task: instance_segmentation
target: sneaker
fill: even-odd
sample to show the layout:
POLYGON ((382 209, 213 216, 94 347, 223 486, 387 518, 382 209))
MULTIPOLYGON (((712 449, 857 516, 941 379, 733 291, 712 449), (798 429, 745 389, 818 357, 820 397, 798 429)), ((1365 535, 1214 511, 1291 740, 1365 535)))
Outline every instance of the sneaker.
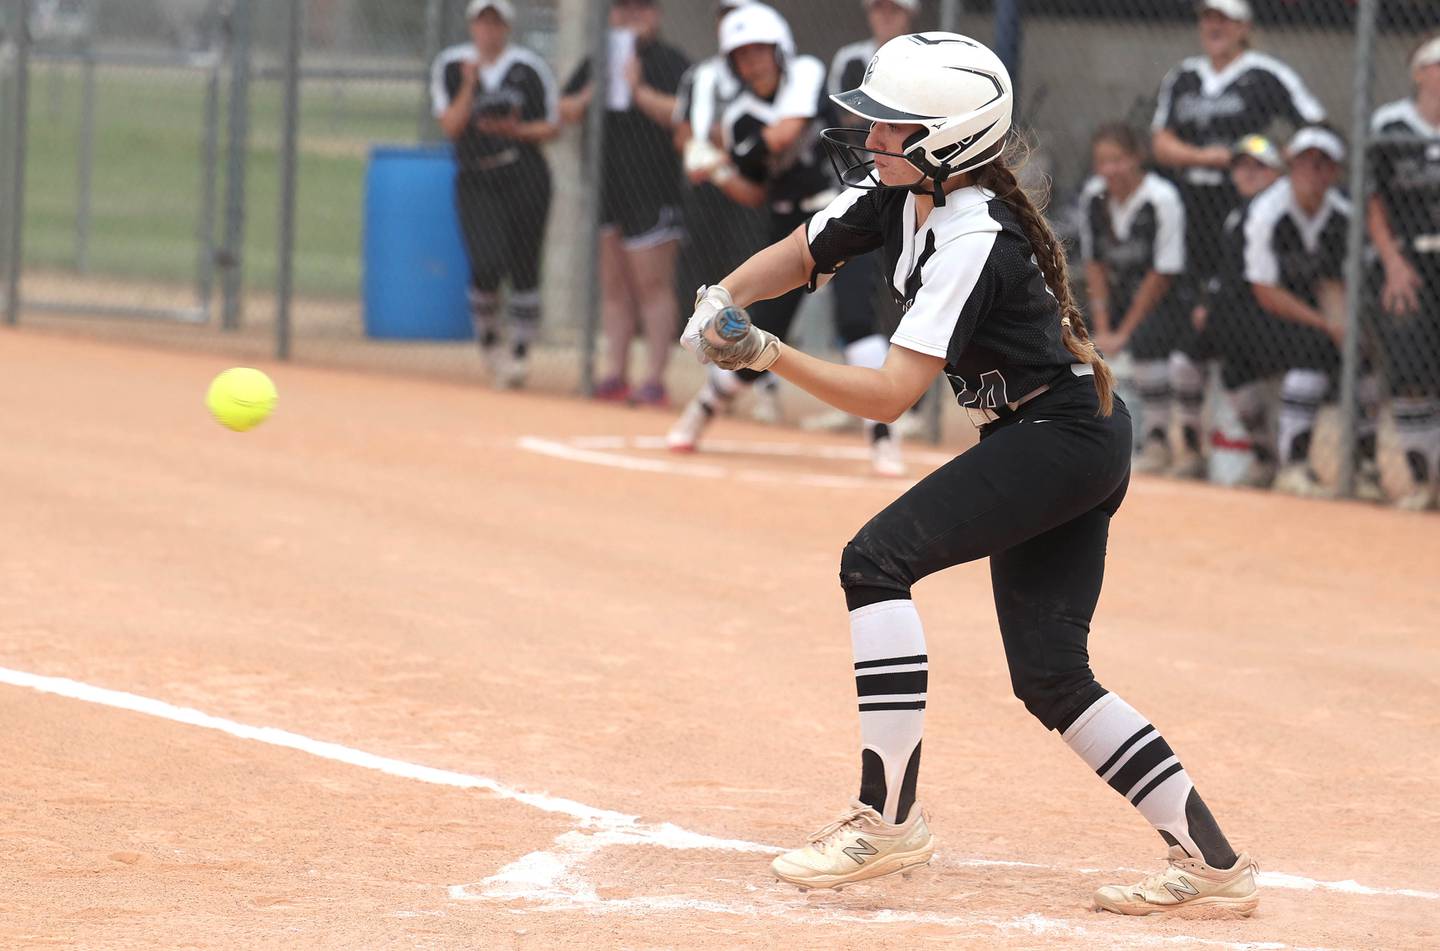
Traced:
POLYGON ((1129 886, 1107 885, 1094 892, 1095 910, 1135 916, 1176 913, 1204 909, 1208 912, 1224 911, 1239 916, 1248 916, 1256 910, 1259 901, 1255 881, 1255 863, 1242 853, 1230 869, 1212 868, 1199 859, 1190 858, 1180 846, 1171 846, 1167 868, 1129 886))
POLYGON ((755 421, 767 424, 777 424, 782 421, 783 413, 781 406, 778 383, 772 380, 760 382, 753 387, 753 402, 751 410, 751 416, 755 421))
POLYGON ((846 813, 814 834, 807 845, 777 857, 772 861, 772 870, 780 879, 804 888, 838 888, 928 864, 934 852, 933 838, 918 804, 912 807, 908 821, 898 825, 887 824, 875 810, 856 801, 846 813))
POLYGON ((1424 483, 1415 483, 1409 491, 1394 501, 1395 508, 1405 511, 1421 512, 1437 507, 1436 490, 1429 485, 1424 483))
POLYGON ((1288 464, 1279 471, 1272 487, 1276 491, 1304 498, 1329 498, 1331 494, 1305 462, 1288 464))
POLYGON ((871 441, 871 465, 873 473, 880 476, 896 478, 906 476, 907 470, 901 454, 900 441, 893 436, 882 436, 871 441))
POLYGON ((610 377, 595 384, 592 398, 598 401, 622 403, 627 402, 632 394, 630 388, 623 378, 617 377, 610 377))
POLYGON ((670 404, 667 390, 663 383, 655 382, 650 382, 642 385, 633 392, 633 402, 637 405, 658 408, 668 408, 670 404))
POLYGON ((1271 487, 1275 481, 1277 473, 1277 467, 1274 462, 1267 461, 1256 458, 1252 458, 1238 483, 1239 485, 1252 488, 1267 489, 1271 487))
POLYGON ((685 407, 680 417, 667 433, 666 440, 667 447, 673 452, 693 452, 697 448, 701 436, 713 417, 714 410, 697 396, 685 407))
POLYGON ((806 417, 800 423, 801 429, 808 431, 831 432, 858 431, 861 427, 861 420, 857 417, 838 409, 833 409, 806 417))
POLYGON ((482 364, 491 383, 497 386, 501 377, 504 363, 504 355, 502 349, 499 345, 491 345, 487 346, 483 344, 479 347, 482 360, 482 364))
POLYGON ((1170 467, 1172 459, 1171 452, 1166 442, 1157 438, 1151 438, 1146 441, 1140 453, 1134 461, 1132 467, 1133 471, 1137 473, 1158 474, 1166 472, 1170 467))
POLYGON ((495 382, 498 387, 505 389, 515 390, 523 388, 528 376, 528 357, 520 355, 513 355, 507 360, 503 360, 495 377, 495 382))
POLYGON ((1377 463, 1372 460, 1364 460, 1357 470, 1355 482, 1355 495, 1358 500, 1383 504, 1388 500, 1381 482, 1380 472, 1377 463))
POLYGON ((1169 469, 1167 474, 1176 478, 1194 480, 1203 480, 1207 478, 1208 472, 1205 457, 1200 453, 1186 450, 1179 455, 1169 469))

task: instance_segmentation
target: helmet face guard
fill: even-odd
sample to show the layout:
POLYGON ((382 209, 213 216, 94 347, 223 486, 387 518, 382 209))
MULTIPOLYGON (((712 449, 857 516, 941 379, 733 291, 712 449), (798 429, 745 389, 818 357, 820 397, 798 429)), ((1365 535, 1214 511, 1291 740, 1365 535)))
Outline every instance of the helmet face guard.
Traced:
MULTIPOLYGON (((865 144, 869 133, 867 129, 847 127, 825 129, 821 136, 828 148, 828 157, 838 177, 845 186, 868 189, 897 188, 932 197, 937 208, 945 205, 945 181, 961 170, 944 163, 938 165, 929 159, 920 144, 927 137, 927 130, 922 128, 909 137, 904 144, 906 151, 901 153, 872 148, 865 144), (876 155, 901 159, 908 162, 917 170, 918 176, 914 182, 903 185, 889 185, 883 182, 875 168, 876 155)), ((1003 139, 979 157, 972 157, 969 167, 973 169, 998 157, 1003 149, 1003 139)))

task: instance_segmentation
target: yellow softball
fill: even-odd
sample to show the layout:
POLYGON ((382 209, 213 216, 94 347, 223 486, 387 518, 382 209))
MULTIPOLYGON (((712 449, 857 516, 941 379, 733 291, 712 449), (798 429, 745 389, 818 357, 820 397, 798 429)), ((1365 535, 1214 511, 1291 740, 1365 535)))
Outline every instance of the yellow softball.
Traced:
POLYGON ((216 376, 207 390, 206 404, 216 421, 227 428, 239 432, 247 431, 264 421, 274 409, 277 399, 277 392, 274 384, 266 374, 256 369, 245 367, 227 369, 216 376))

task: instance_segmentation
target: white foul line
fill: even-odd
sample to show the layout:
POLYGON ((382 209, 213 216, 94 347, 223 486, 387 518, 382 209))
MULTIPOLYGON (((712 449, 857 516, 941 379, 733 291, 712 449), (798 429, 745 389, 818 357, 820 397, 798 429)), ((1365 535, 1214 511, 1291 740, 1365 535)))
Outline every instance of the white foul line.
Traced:
MULTIPOLYGON (((826 908, 775 899, 738 903, 669 896, 603 898, 578 872, 589 856, 611 846, 640 845, 689 850, 703 849, 774 855, 782 849, 748 841, 713 837, 666 823, 640 823, 636 817, 541 793, 526 792, 486 777, 414 764, 271 727, 257 727, 150 698, 71 680, 0 667, 0 683, 178 722, 394 776, 442 786, 486 790, 495 796, 576 820, 577 827, 556 837, 551 850, 528 853, 479 883, 449 886, 448 894, 453 900, 524 900, 552 910, 579 908, 594 912, 688 910, 746 916, 795 916, 802 913, 827 922, 882 923, 912 922, 1070 937, 1101 936, 1073 923, 1032 914, 1011 919, 950 916, 891 910, 864 912, 826 908)), ((1365 886, 1352 881, 1327 882, 1281 873, 1263 873, 1259 883, 1271 887, 1438 900, 1440 892, 1365 886)), ((1187 936, 1134 936, 1131 943, 1148 945, 1190 942, 1257 951, 1287 948, 1286 944, 1205 941, 1187 936)), ((952 863, 961 866, 1020 866, 1076 873, 1075 869, 999 860, 965 859, 952 863)), ((1105 934, 1104 941, 1113 945, 1118 936, 1105 934)))

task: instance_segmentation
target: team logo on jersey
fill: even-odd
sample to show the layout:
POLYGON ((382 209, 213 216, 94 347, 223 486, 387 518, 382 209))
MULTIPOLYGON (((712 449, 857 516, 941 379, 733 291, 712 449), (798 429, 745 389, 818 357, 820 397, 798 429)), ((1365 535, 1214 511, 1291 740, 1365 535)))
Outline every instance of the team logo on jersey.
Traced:
POLYGON ((1227 118, 1241 115, 1247 108, 1245 98, 1233 89, 1218 97, 1209 98, 1193 93, 1184 94, 1178 100, 1175 107, 1175 117, 1182 122, 1193 122, 1203 126, 1219 118, 1227 118))

